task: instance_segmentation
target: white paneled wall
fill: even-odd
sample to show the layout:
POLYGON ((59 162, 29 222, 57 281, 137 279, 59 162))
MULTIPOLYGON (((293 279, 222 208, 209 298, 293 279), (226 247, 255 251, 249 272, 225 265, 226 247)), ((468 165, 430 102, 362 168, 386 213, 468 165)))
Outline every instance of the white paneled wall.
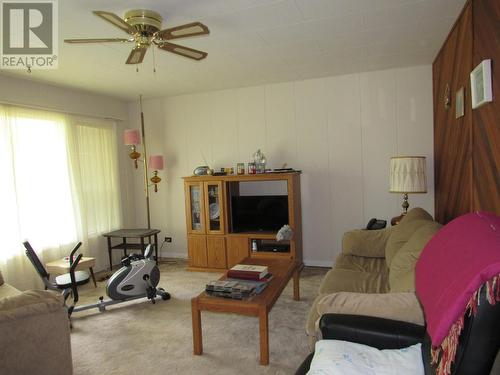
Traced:
MULTIPOLYGON (((163 256, 187 256, 183 184, 181 177, 191 174, 195 166, 207 164, 216 169, 249 161, 256 149, 261 148, 267 157, 270 167, 280 167, 284 164, 303 171, 301 179, 302 195, 304 258, 307 265, 330 265, 340 250, 342 234, 349 229, 363 227, 371 217, 389 219, 401 212, 401 196, 388 193, 388 173, 389 157, 398 154, 425 155, 428 159, 428 194, 410 196, 410 206, 418 205, 433 213, 433 135, 431 66, 414 67, 212 92, 146 101, 144 107, 148 136, 151 140, 150 153, 163 152, 166 157, 166 169, 159 193, 151 198, 153 226, 160 228, 165 235, 173 236, 174 242, 163 247, 163 256)), ((131 108, 131 116, 136 110, 135 103, 131 108)))

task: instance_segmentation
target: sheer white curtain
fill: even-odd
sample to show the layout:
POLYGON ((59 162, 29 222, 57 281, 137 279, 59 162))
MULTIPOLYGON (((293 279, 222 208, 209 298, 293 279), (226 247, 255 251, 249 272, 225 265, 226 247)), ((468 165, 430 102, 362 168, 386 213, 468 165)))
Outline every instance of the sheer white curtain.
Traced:
POLYGON ((79 238, 83 243, 82 248, 86 255, 96 257, 98 268, 108 267, 105 241, 101 234, 119 228, 121 224, 121 211, 119 182, 116 145, 117 145, 115 126, 110 126, 110 121, 75 117, 69 117, 67 131, 68 158, 71 166, 70 170, 72 186, 75 221, 79 238))
POLYGON ((83 252, 87 255, 96 255, 100 234, 119 227, 121 218, 116 156, 116 141, 114 125, 111 121, 78 118, 50 112, 0 105, 0 228, 2 245, 0 245, 0 268, 6 280, 21 289, 40 287, 38 277, 24 254, 22 240, 28 239, 43 262, 66 256, 74 244, 79 240, 84 242, 83 252))

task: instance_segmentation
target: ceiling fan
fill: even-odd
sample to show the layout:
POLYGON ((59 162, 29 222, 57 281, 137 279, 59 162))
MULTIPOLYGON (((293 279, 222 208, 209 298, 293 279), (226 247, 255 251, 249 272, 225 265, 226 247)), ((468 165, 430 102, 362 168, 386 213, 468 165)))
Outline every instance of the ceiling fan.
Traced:
POLYGON ((203 24, 199 22, 194 22, 171 28, 161 30, 163 20, 160 14, 154 11, 141 9, 134 9, 126 12, 123 19, 113 13, 105 11, 93 11, 94 14, 102 18, 132 36, 128 38, 77 39, 65 39, 65 43, 105 43, 109 42, 126 43, 136 43, 127 59, 126 64, 138 64, 142 63, 147 50, 152 44, 163 50, 196 60, 204 59, 208 53, 182 46, 168 42, 172 40, 187 37, 209 34, 209 29, 203 24))

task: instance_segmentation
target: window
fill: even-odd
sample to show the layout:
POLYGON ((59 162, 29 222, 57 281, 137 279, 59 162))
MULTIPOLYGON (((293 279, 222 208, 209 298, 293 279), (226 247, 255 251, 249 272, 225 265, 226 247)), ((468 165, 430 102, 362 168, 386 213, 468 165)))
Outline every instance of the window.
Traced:
POLYGON ((28 239, 38 252, 67 245, 71 246, 78 241, 83 241, 119 227, 121 223, 120 198, 118 182, 115 125, 112 121, 73 117, 61 114, 0 105, 0 223, 3 244, 0 250, 0 262, 4 263, 10 259, 23 254, 22 241, 28 239))

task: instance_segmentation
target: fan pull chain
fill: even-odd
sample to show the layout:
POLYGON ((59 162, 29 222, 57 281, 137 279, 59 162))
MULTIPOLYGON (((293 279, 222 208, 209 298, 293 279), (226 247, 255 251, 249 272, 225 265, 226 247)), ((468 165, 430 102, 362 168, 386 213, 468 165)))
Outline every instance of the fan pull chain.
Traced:
POLYGON ((156 71, 156 67, 155 52, 155 48, 153 48, 153 72, 155 75, 156 71))

